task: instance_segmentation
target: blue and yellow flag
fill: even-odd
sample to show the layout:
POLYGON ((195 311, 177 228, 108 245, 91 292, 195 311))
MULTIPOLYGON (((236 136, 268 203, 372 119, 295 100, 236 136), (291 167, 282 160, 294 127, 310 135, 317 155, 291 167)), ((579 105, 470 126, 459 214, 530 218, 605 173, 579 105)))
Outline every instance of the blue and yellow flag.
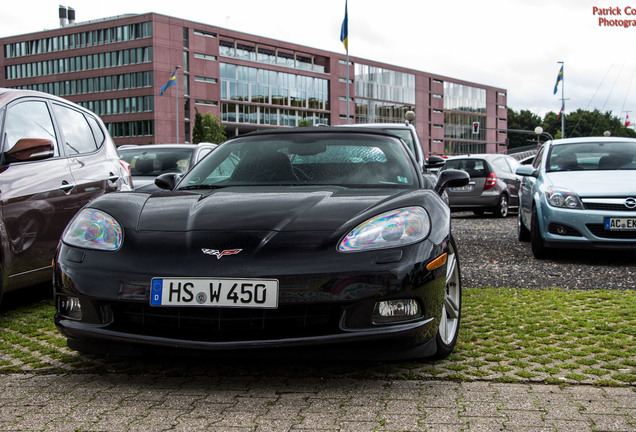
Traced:
POLYGON ((168 87, 176 85, 176 78, 177 70, 176 68, 174 72, 172 75, 169 79, 160 89, 160 95, 158 96, 163 96, 164 92, 166 91, 168 87))
POLYGON ((347 4, 347 0, 345 2, 345 14, 344 19, 342 23, 341 29, 340 40, 344 45, 347 52, 348 50, 348 19, 347 4))
POLYGON ((556 95, 559 82, 563 80, 563 65, 562 65, 557 77, 556 83, 554 89, 554 95, 555 93, 556 95))

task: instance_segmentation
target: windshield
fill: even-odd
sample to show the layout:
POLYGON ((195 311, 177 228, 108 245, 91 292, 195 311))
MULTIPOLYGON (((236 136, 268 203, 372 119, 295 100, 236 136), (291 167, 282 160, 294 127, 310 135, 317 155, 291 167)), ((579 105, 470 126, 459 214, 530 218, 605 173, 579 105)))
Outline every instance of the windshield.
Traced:
POLYGON ((613 170, 632 170, 636 169, 636 142, 589 142, 587 143, 578 143, 559 145, 555 145, 551 148, 546 167, 547 172, 559 171, 613 170))
POLYGON ((129 163, 131 168, 131 174, 134 176, 157 176, 164 173, 181 173, 185 172, 189 169, 192 153, 192 149, 183 149, 159 148, 148 149, 142 146, 134 148, 120 149, 118 151, 121 159, 129 163))
POLYGON ((487 177, 491 171, 485 160, 481 159, 450 159, 446 161, 444 166, 441 170, 446 170, 453 169, 462 170, 468 173, 471 178, 487 177))
POLYGON ((273 185, 328 185, 382 187, 419 187, 417 172, 403 146, 395 139, 388 136, 359 133, 298 133, 294 134, 275 134, 245 137, 226 142, 190 171, 179 184, 179 189, 210 187, 273 185))

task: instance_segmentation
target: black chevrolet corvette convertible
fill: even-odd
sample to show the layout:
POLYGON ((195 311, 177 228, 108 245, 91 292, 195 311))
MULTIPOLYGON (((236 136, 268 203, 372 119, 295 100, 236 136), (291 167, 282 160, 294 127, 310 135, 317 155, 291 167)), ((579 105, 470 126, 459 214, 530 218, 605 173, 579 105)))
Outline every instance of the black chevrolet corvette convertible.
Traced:
POLYGON ((184 175, 164 174, 155 181, 162 191, 112 193, 94 200, 76 215, 63 233, 54 264, 55 322, 73 349, 88 352, 172 348, 230 352, 244 349, 303 350, 318 346, 321 351, 356 354, 368 358, 398 358, 447 357, 456 345, 461 313, 461 283, 457 249, 451 234, 450 208, 441 197, 445 187, 467 184, 468 176, 460 171, 443 171, 438 178, 423 174, 403 141, 393 135, 368 129, 316 127, 257 132, 232 139, 224 143, 184 175))

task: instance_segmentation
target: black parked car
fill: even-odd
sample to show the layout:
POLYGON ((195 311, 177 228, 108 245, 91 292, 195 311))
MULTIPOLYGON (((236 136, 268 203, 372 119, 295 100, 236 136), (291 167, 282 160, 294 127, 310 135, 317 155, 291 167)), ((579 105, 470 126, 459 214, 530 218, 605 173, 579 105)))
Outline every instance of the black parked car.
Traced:
POLYGON ((66 228, 55 262, 54 284, 56 311, 55 320, 71 347, 83 351, 110 352, 125 343, 135 347, 171 347, 218 350, 295 347, 313 345, 370 354, 374 357, 446 357, 456 344, 461 313, 461 282, 457 249, 450 232, 450 209, 439 196, 445 187, 466 184, 469 176, 460 171, 442 172, 435 190, 424 187, 421 170, 401 139, 379 131, 325 127, 279 130, 249 134, 225 142, 182 177, 164 173, 156 181, 167 190, 156 193, 133 192, 107 195, 91 202, 66 228))
POLYGON ((101 120, 96 115, 69 101, 40 92, 0 88, 0 236, 2 246, 0 272, 0 298, 6 292, 50 281, 52 273, 51 263, 61 234, 72 217, 89 201, 108 192, 131 189, 131 181, 128 164, 119 159, 113 142, 101 120))
POLYGON ((455 156, 447 160, 442 170, 457 169, 467 172, 470 176, 470 183, 464 186, 449 188, 447 192, 451 209, 455 211, 472 211, 476 214, 480 215, 486 212, 491 212, 498 217, 507 217, 510 210, 518 210, 519 204, 519 192, 522 178, 514 173, 519 164, 514 158, 501 154, 475 154, 463 156, 455 156))

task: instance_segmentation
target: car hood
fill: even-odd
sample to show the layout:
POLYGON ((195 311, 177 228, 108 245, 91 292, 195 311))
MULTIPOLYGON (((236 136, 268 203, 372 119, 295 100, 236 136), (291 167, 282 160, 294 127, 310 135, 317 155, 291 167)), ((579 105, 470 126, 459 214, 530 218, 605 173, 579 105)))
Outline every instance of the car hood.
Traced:
POLYGON ((419 205, 429 209, 429 213, 437 207, 437 214, 445 214, 447 209, 440 198, 431 190, 380 189, 314 188, 309 187, 297 188, 290 191, 289 187, 233 187, 200 193, 164 191, 152 194, 137 192, 109 194, 91 203, 91 207, 100 209, 112 215, 126 228, 141 231, 199 231, 212 230, 235 231, 324 231, 335 232, 357 224, 384 211, 411 205, 419 205))
POLYGON ((636 170, 616 170, 614 171, 575 171, 555 172, 547 173, 546 176, 549 181, 546 185, 565 188, 575 191, 581 197, 617 197, 636 196, 636 170))

